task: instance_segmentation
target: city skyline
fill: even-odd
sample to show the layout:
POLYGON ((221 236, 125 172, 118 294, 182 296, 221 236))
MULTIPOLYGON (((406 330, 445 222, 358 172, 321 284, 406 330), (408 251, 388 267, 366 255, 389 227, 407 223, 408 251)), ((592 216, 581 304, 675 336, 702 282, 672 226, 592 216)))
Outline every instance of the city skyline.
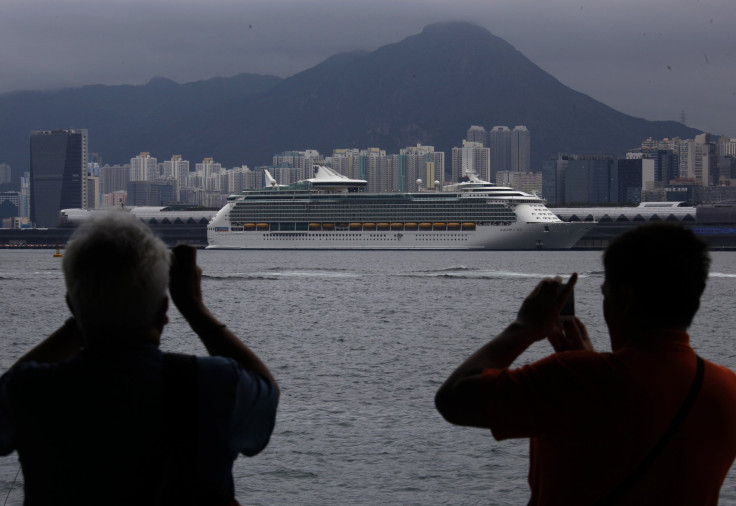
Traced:
MULTIPOLYGON (((457 182, 474 173, 480 178, 545 198, 549 204, 601 205, 679 200, 712 202, 736 197, 736 139, 700 134, 693 139, 666 138, 641 140, 641 148, 630 150, 625 157, 601 154, 560 154, 544 163, 540 171, 501 170, 491 179, 491 149, 483 144, 491 141, 491 132, 511 132, 507 126, 495 126, 487 131, 478 125, 471 125, 460 148, 454 147, 445 167, 445 153, 426 145, 409 146, 393 154, 379 148, 334 148, 331 153, 321 154, 318 150, 288 151, 274 154, 272 164, 251 169, 245 165, 228 169, 211 157, 192 163, 176 153, 160 163, 150 152, 141 152, 124 165, 100 165, 101 155, 87 150, 87 129, 30 132, 32 170, 24 176, 21 192, 0 192, 4 227, 10 205, 17 207, 18 224, 25 218, 39 226, 55 226, 55 215, 62 209, 87 209, 135 206, 194 205, 213 209, 224 205, 227 197, 245 190, 263 188, 268 183, 291 184, 312 177, 311 166, 324 164, 351 179, 365 179, 367 192, 418 192, 441 189, 437 186, 457 182), (83 167, 84 152, 89 162, 83 167)), ((516 125, 514 131, 529 133, 523 126, 516 125)))
MULTIPOLYGON (((175 160, 189 167, 191 163, 174 154, 172 160, 159 163, 145 151, 132 159, 128 168, 130 174, 136 174, 135 166, 143 160, 152 160, 157 172, 149 171, 147 179, 158 184, 170 184, 179 195, 174 200, 185 203, 216 206, 216 202, 224 203, 225 196, 247 189, 260 188, 264 182, 263 170, 268 169, 279 184, 288 184, 312 177, 309 169, 316 164, 326 164, 347 177, 368 180, 367 192, 416 192, 459 181, 471 172, 483 180, 533 193, 542 194, 553 203, 582 202, 589 203, 655 201, 667 199, 667 191, 673 191, 687 201, 694 195, 712 197, 711 189, 717 186, 732 186, 736 175, 736 140, 701 134, 692 139, 643 139, 640 148, 630 150, 625 157, 606 154, 567 153, 547 160, 539 170, 517 171, 510 165, 491 177, 491 149, 483 146, 491 131, 509 131, 508 127, 495 127, 486 132, 484 128, 474 125, 469 128, 460 148, 454 147, 445 166, 445 152, 435 150, 433 146, 408 146, 396 154, 377 147, 359 148, 334 148, 331 153, 321 154, 318 150, 290 151, 274 154, 271 165, 250 168, 246 165, 227 169, 210 157, 205 157, 201 163, 195 163, 193 172, 180 172, 176 175, 166 166, 175 160), (668 184, 682 187, 664 191, 668 184)), ((517 125, 513 130, 528 135, 526 128, 517 125)))
POLYGON ((528 2, 463 0, 449 4, 437 1, 406 0, 392 3, 348 3, 326 0, 255 2, 246 3, 224 0, 205 4, 193 1, 124 2, 120 0, 98 3, 81 0, 59 2, 7 0, 2 7, 0 38, 5 71, 0 78, 0 93, 21 89, 44 89, 95 84, 143 84, 157 75, 184 82, 250 72, 288 77, 313 66, 336 53, 355 50, 370 51, 417 33, 429 23, 469 19, 504 39, 561 82, 627 114, 652 120, 682 120, 699 130, 736 136, 736 64, 736 36, 730 26, 736 17, 736 4, 727 0, 622 2, 528 2))

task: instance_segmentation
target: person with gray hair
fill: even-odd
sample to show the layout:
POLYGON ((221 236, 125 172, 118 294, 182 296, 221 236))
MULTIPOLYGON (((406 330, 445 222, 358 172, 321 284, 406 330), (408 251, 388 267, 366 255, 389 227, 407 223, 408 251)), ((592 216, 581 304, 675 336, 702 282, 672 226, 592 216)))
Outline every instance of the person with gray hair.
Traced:
POLYGON ((24 472, 25 504, 237 504, 231 468, 238 454, 255 455, 267 445, 274 426, 279 390, 269 370, 254 353, 207 309, 201 294, 201 271, 196 262, 196 249, 181 244, 170 252, 144 223, 125 212, 109 212, 80 226, 73 234, 62 263, 71 317, 55 332, 23 356, 0 379, 0 454, 7 455, 16 449, 24 472), (199 357, 160 352, 159 346, 168 311, 167 288, 174 303, 211 356, 199 357))

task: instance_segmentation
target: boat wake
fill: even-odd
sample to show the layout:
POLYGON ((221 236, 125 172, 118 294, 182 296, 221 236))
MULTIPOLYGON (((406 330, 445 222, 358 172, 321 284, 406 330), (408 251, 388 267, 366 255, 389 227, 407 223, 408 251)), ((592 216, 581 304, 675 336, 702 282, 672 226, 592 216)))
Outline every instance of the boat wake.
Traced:
POLYGON ((710 274, 709 272, 709 277, 714 278, 736 278, 736 274, 729 273, 711 272, 710 274))
POLYGON ((337 269, 317 268, 308 268, 292 269, 276 267, 262 271, 243 273, 203 274, 202 279, 225 280, 235 279, 240 280, 278 280, 288 278, 313 278, 317 279, 332 278, 358 278, 363 276, 353 271, 337 269))

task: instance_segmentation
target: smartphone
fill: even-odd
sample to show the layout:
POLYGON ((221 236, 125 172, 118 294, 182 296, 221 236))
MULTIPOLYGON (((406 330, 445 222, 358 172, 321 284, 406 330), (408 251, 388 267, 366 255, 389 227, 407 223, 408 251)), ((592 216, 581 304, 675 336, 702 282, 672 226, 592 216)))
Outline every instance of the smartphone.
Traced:
POLYGON ((574 293, 574 289, 570 294, 560 312, 560 316, 574 316, 575 312, 574 293))

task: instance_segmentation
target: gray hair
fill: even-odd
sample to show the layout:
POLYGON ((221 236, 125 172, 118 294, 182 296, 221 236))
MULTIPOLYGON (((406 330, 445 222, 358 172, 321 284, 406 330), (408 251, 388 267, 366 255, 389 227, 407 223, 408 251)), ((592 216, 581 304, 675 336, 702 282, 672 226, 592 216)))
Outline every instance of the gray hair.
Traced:
POLYGON ((147 226, 134 216, 124 211, 103 212, 83 224, 73 233, 63 259, 63 269, 67 290, 68 300, 80 327, 92 338, 103 337, 106 332, 147 328, 153 324, 164 302, 169 280, 170 255, 166 246, 147 226))

